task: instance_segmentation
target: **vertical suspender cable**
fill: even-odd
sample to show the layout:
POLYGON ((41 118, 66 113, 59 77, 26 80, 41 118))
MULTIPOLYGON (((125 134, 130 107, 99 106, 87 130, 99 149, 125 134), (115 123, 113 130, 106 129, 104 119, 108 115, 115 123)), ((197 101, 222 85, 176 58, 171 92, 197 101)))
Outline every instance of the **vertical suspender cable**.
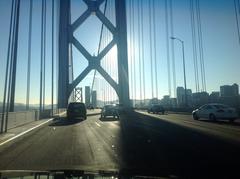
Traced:
POLYGON ((141 33, 140 18, 141 18, 140 13, 140 4, 139 0, 137 1, 138 3, 138 12, 137 10, 138 14, 138 56, 139 62, 138 60, 139 64, 139 81, 140 85, 139 83, 140 89, 140 105, 142 102, 142 66, 141 61, 142 63, 141 51, 141 47, 140 49, 141 43, 141 33))
MULTIPOLYGON (((174 41, 172 40, 170 41, 171 45, 171 49, 172 63, 172 69, 173 85, 174 97, 176 97, 176 72, 175 68, 176 70, 175 63, 175 54, 174 41)), ((170 31, 171 37, 174 37, 175 36, 174 33, 173 16, 172 1, 173 0, 169 0, 170 21, 170 31)))
POLYGON ((199 39, 199 43, 200 59, 201 63, 202 75, 202 82, 203 90, 206 91, 206 85, 205 70, 204 60, 203 49, 202 34, 201 18, 200 9, 199 0, 196 0, 197 13, 198 29, 199 39))
MULTIPOLYGON (((10 106, 9 110, 12 112, 14 111, 15 93, 16 74, 17 60, 18 41, 18 36, 19 22, 20 4, 20 0, 17 0, 16 3, 15 19, 13 35, 14 35, 13 41, 14 41, 12 60, 12 64, 11 79, 10 97, 10 106)), ((7 123, 7 118, 6 121, 7 123)))
POLYGON ((43 100, 42 102, 43 97, 42 93, 43 95, 42 89, 43 91, 43 66, 44 50, 44 42, 43 38, 44 34, 44 1, 46 0, 42 0, 42 7, 41 16, 42 14, 41 19, 41 55, 40 70, 40 104, 39 106, 40 116, 43 108, 42 104, 43 106, 43 100))
POLYGON ((239 2, 235 2, 238 0, 234 0, 234 4, 235 14, 237 29, 238 39, 239 45, 240 43, 240 35, 239 22, 239 15, 237 11, 238 6, 237 8, 238 5, 236 4, 240 2, 238 1, 239 2))
POLYGON ((156 97, 158 100, 158 78, 157 67, 158 69, 157 65, 158 67, 157 63, 156 46, 156 20, 155 15, 156 17, 156 12, 155 7, 156 9, 155 2, 154 0, 152 1, 153 17, 153 40, 154 44, 153 46, 154 52, 154 56, 155 72, 155 83, 156 97))
POLYGON ((150 71, 151 75, 151 84, 152 94, 152 98, 154 97, 154 93, 153 80, 153 66, 152 51, 152 16, 151 12, 152 14, 151 4, 151 0, 148 0, 148 4, 149 10, 148 8, 149 14, 149 34, 150 50, 150 59, 151 69, 150 67, 151 73, 150 71))
POLYGON ((43 43, 44 46, 43 51, 44 52, 43 57, 43 110, 45 110, 45 88, 46 84, 45 80, 46 70, 46 0, 44 0, 44 30, 43 41, 44 45, 43 43))
POLYGON ((194 67, 195 83, 196 88, 196 92, 199 92, 199 85, 198 68, 197 52, 196 39, 196 35, 195 24, 195 20, 194 9, 193 0, 190 0, 190 8, 191 24, 192 37, 193 51, 193 55, 194 67))
POLYGON ((32 0, 29 0, 30 5, 29 6, 29 26, 28 47, 28 58, 27 73, 27 87, 26 102, 26 110, 29 110, 29 105, 30 89, 30 84, 31 62, 31 47, 32 31, 32 10, 33 6, 32 4, 32 0))
POLYGON ((12 35, 11 44, 11 50, 10 50, 11 52, 9 60, 9 76, 7 90, 7 102, 6 111, 5 128, 5 132, 7 128, 8 113, 10 110, 11 112, 10 107, 11 89, 12 84, 13 68, 14 49, 15 44, 16 32, 15 34, 16 30, 16 21, 17 1, 15 1, 14 6, 13 23, 12 35))
POLYGON ((239 15, 240 13, 240 1, 238 0, 237 1, 237 6, 239 15))
POLYGON ((14 8, 13 29, 12 33, 11 52, 10 64, 9 77, 8 87, 7 106, 6 110, 5 127, 5 132, 7 132, 8 120, 8 113, 9 111, 12 112, 14 111, 14 107, 15 89, 16 71, 17 56, 18 38, 18 32, 19 20, 20 2, 21 1, 17 0, 15 3, 14 8))
POLYGON ((134 94, 134 108, 136 104, 136 60, 135 56, 136 58, 135 53, 135 5, 133 0, 132 2, 132 20, 133 24, 132 29, 132 41, 133 45, 132 43, 133 51, 132 53, 133 57, 133 78, 134 94))
POLYGON ((11 10, 10 23, 8 42, 8 46, 7 59, 6 65, 5 78, 4 90, 3 101, 2 111, 1 120, 1 128, 0 133, 4 132, 3 131, 4 126, 5 110, 6 104, 7 88, 8 84, 9 70, 10 54, 12 49, 11 48, 12 39, 13 31, 12 33, 13 28, 13 24, 14 8, 14 2, 16 1, 12 0, 11 10))
MULTIPOLYGON (((113 78, 113 65, 112 60, 113 62, 113 57, 109 55, 109 64, 110 70, 110 74, 113 78)), ((112 13, 112 9, 114 9, 112 4, 113 4, 111 0, 109 3, 109 17, 110 21, 112 21, 112 17, 113 17, 112 13)), ((110 85, 110 101, 113 102, 113 89, 110 85)), ((111 32, 109 32, 109 37, 111 41, 111 32)))
POLYGON ((133 49, 132 34, 133 36, 132 31, 132 24, 133 26, 132 19, 132 5, 133 1, 132 3, 133 0, 129 0, 129 27, 130 33, 129 37, 130 41, 130 75, 131 89, 130 87, 131 91, 131 98, 133 102, 133 97, 134 99, 133 94, 133 54, 132 49, 133 49))
MULTIPOLYGON (((102 23, 101 29, 99 42, 98 47, 97 55, 99 55, 102 41, 103 35, 103 30, 104 24, 102 23)), ((96 68, 94 71, 93 81, 92 82, 91 93, 92 93, 95 80, 96 74, 96 68)), ((104 16, 106 14, 107 2, 108 0, 105 1, 104 10, 104 16)))
POLYGON ((144 34, 143 21, 144 23, 143 15, 144 11, 143 13, 143 4, 144 6, 143 0, 141 0, 141 6, 140 4, 141 10, 140 14, 141 18, 140 17, 141 21, 141 43, 142 59, 141 57, 142 61, 142 69, 143 75, 142 73, 143 85, 143 92, 144 106, 145 104, 145 98, 146 100, 145 91, 145 61, 144 63, 145 58, 144 55, 145 57, 144 44, 144 34))
POLYGON ((54 42, 54 37, 55 25, 54 16, 55 18, 54 14, 55 10, 54 12, 54 0, 52 0, 52 74, 51 78, 52 76, 51 82, 52 80, 52 84, 51 99, 51 108, 52 114, 53 116, 54 102, 54 47, 55 49, 54 42))
POLYGON ((168 9, 168 0, 165 0, 165 21, 166 25, 165 23, 166 31, 166 41, 167 57, 167 62, 168 78, 168 84, 169 96, 171 96, 171 81, 170 66, 170 58, 169 43, 169 24, 168 9))
POLYGON ((203 78, 204 80, 203 75, 203 68, 201 54, 201 50, 200 35, 199 21, 199 17, 197 5, 197 0, 196 1, 196 11, 197 25, 198 39, 199 54, 200 71, 201 73, 201 91, 204 91, 204 83, 203 78))

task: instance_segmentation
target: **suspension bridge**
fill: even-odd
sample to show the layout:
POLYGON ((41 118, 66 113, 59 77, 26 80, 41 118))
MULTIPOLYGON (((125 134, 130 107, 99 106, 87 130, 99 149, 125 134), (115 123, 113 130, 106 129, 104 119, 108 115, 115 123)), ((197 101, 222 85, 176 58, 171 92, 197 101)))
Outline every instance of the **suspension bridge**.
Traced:
MULTIPOLYGON (((1 59, 0 106, 0 162, 0 169, 29 169, 33 170, 62 167, 70 168, 76 166, 84 165, 83 169, 114 169, 127 168, 141 170, 156 174, 169 165, 171 169, 165 173, 179 174, 180 169, 185 170, 191 167, 193 173, 200 167, 213 166, 219 164, 223 166, 238 164, 237 160, 231 161, 234 157, 239 158, 239 141, 236 137, 239 133, 239 125, 224 125, 220 127, 218 123, 211 123, 200 121, 192 121, 189 111, 211 100, 211 91, 217 91, 220 86, 229 83, 238 83, 236 76, 239 70, 234 69, 239 58, 240 31, 239 27, 240 9, 239 0, 234 0, 221 6, 210 2, 209 7, 215 7, 216 14, 211 14, 205 1, 195 0, 180 2, 172 0, 72 0, 50 1, 16 0, 8 1, 1 1, 1 10, 0 15, 2 22, 0 54, 1 59), (95 100, 95 107, 101 107, 107 104, 119 104, 125 109, 125 113, 121 114, 120 121, 113 120, 106 121, 98 119, 100 110, 88 111, 89 115, 88 120, 79 123, 66 120, 63 116, 69 102, 80 101, 87 103, 82 97, 88 95, 89 100, 88 105, 95 100), (162 116, 147 114, 145 110, 154 102, 160 104, 169 109, 169 114, 162 116), (223 69, 232 63, 232 67, 226 77, 221 76, 223 69), (221 30, 222 34, 211 31, 213 22, 221 30), (19 147, 10 148, 15 141, 19 141, 19 147), (184 157, 180 151, 189 152, 189 157, 184 157), (227 10, 222 15, 220 9, 225 5, 227 10), (214 149, 216 146, 223 149, 217 153, 214 149), (215 60, 221 57, 225 58, 223 62, 215 60), (173 159, 175 155, 181 159, 177 161, 173 159), (224 35, 230 37, 219 41, 224 35), (226 156, 222 156, 221 152, 227 152, 226 156), (231 58, 227 66, 226 59, 231 58), (220 49, 230 50, 225 53, 220 49), (25 139, 21 136, 32 136, 25 139), (197 167, 192 164, 198 161, 197 167), (46 143, 45 147, 41 147, 42 143, 46 143), (212 63, 219 63, 219 67, 212 63), (208 157, 209 152, 214 155, 208 157), (196 150, 199 146, 202 151, 196 150)), ((239 108, 239 95, 232 97, 237 100, 235 107, 239 108)))

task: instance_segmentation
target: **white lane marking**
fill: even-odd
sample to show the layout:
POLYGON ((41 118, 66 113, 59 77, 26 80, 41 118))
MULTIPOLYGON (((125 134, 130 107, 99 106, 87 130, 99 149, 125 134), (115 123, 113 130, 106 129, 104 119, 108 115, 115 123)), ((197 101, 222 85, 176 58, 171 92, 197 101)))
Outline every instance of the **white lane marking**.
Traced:
POLYGON ((97 122, 95 122, 98 127, 101 127, 101 125, 97 122))
POLYGON ((37 128, 47 123, 52 120, 54 120, 52 119, 54 118, 50 119, 40 124, 25 131, 7 140, 1 143, 0 142, 0 146, 1 146, 19 137, 37 128))

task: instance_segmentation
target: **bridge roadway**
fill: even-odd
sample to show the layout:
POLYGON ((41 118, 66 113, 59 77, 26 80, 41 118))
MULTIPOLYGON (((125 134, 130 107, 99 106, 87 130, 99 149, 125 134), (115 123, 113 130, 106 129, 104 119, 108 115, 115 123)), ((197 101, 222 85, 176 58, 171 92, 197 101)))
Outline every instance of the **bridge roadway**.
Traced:
POLYGON ((150 175, 193 175, 205 174, 209 172, 220 174, 224 173, 229 175, 234 173, 240 175, 237 169, 240 165, 240 124, 237 122, 233 124, 223 122, 193 121, 189 115, 179 115, 175 114, 161 115, 149 115, 144 112, 138 112, 122 115, 120 121, 112 118, 99 120, 100 115, 90 116, 84 121, 68 121, 64 117, 55 120, 37 129, 14 141, 0 147, 0 170, 43 170, 66 169, 76 169, 92 171, 99 170, 119 170, 123 172, 135 174, 150 175))

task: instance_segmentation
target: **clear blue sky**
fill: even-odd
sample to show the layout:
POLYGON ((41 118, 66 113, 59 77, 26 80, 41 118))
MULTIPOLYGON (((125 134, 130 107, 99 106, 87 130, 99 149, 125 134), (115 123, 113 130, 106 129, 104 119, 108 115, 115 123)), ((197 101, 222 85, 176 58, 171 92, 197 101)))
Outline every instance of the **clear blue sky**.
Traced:
MULTIPOLYGON (((204 0, 200 0, 203 40, 204 55, 206 74, 207 92, 218 91, 220 85, 237 83, 240 84, 240 73, 239 69, 240 65, 240 46, 238 43, 237 29, 236 25, 233 0, 217 0, 210 1, 204 0)), ((185 41, 187 86, 195 91, 192 50, 192 45, 189 6, 189 0, 173 0, 173 8, 174 30, 175 36, 180 38, 185 41)), ((29 0, 22 0, 21 5, 19 37, 17 78, 16 89, 16 102, 25 102, 26 92, 27 52, 28 26, 29 0)), ((164 0, 156 0, 156 19, 157 47, 158 89, 159 98, 168 94, 167 67, 166 54, 166 43, 165 20, 164 0)), ((38 103, 39 99, 39 83, 40 49, 41 45, 40 41, 41 19, 41 0, 34 0, 33 21, 33 36, 32 59, 31 82, 31 98, 30 103, 38 103)), ((11 1, 7 0, 0 0, 0 20, 1 24, 0 33, 0 69, 1 73, 0 78, 0 101, 2 101, 7 50, 11 1)), ((100 32, 101 23, 96 17, 91 16, 74 34, 91 54, 97 54, 97 50, 100 32)), ((144 41, 146 80, 146 88, 147 98, 151 98, 151 93, 149 53, 149 34, 147 0, 145 0, 144 10, 145 14, 144 23, 144 41)), ((47 1, 47 59, 46 78, 50 79, 51 67, 51 1, 47 1)), ((183 86, 181 45, 175 40, 176 73, 177 75, 177 86, 183 86)), ((87 60, 73 47, 74 78, 87 66, 87 60)), ((81 0, 72 0, 72 22, 87 8, 81 0)), ((50 103, 51 89, 51 81, 46 80, 46 93, 47 103, 50 103)), ((99 94, 99 98, 103 98, 103 91, 107 90, 99 84, 103 80, 99 75, 97 82, 98 84, 96 88, 100 90, 103 89, 99 94)), ((112 61, 112 66, 116 66, 115 52, 113 52, 104 61, 112 61)), ((93 73, 91 72, 87 78, 79 86, 90 85, 93 73)), ((135 56, 138 61, 138 55, 137 36, 136 34, 135 48, 136 52, 135 56)), ((116 70, 110 70, 111 74, 116 78, 116 70)), ((139 89, 139 83, 137 79, 136 85, 138 90, 139 89)), ((137 0, 133 0, 136 7, 137 0)), ((139 99, 139 90, 136 94, 139 99)), ((131 54, 131 49, 129 49, 129 57, 131 54)), ((134 27, 137 28, 137 20, 134 27)), ((108 15, 113 11, 109 10, 108 15)), ((106 66, 105 62, 101 63, 106 66)))

